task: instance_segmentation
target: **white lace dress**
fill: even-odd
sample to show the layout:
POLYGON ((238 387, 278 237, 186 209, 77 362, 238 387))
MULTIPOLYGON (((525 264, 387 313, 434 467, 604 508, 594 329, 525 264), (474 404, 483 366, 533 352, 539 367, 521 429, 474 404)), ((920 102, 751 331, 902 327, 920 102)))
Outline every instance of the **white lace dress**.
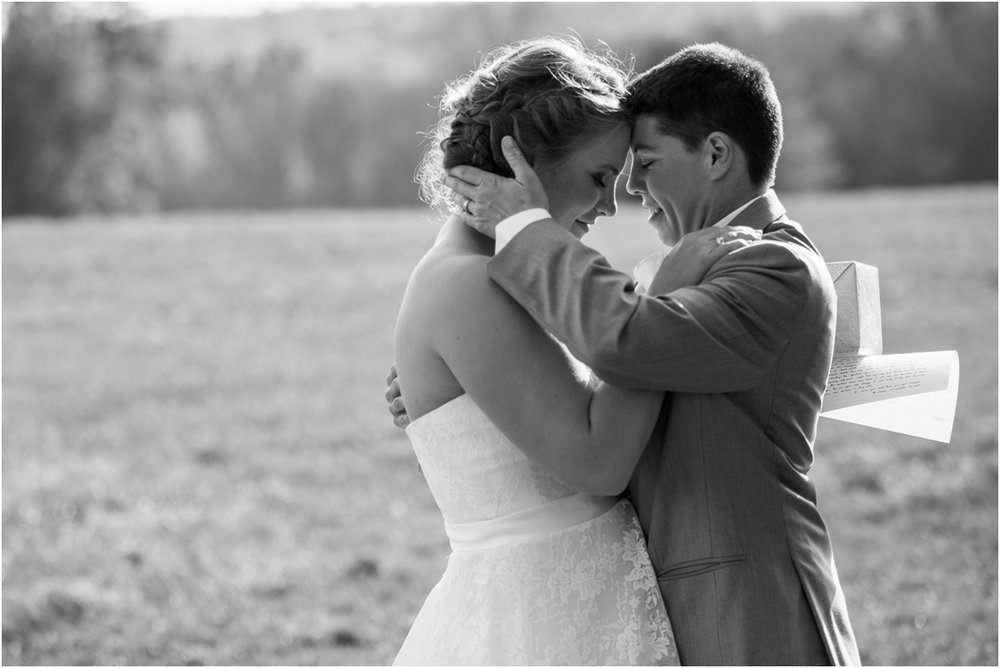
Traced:
POLYGON ((463 395, 412 422, 407 431, 431 491, 441 511, 452 548, 444 574, 428 596, 395 660, 395 665, 674 665, 678 663, 671 629, 634 510, 627 500, 576 494, 534 464, 492 424, 468 395, 463 395))

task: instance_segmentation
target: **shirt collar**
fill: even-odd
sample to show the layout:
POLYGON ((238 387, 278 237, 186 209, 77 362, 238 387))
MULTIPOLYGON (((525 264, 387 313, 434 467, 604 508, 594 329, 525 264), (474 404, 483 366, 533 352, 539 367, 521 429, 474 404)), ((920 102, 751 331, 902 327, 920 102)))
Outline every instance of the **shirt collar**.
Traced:
POLYGON ((714 227, 721 227, 729 225, 741 212, 747 208, 754 202, 763 197, 763 194, 751 199, 735 210, 730 213, 715 224, 714 227))

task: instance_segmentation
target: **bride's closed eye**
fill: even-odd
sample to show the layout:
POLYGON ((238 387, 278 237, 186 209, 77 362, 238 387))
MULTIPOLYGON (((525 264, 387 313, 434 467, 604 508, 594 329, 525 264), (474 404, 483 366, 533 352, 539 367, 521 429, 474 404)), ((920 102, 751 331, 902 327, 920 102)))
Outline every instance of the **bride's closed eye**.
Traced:
POLYGON ((613 184, 618 175, 616 172, 606 172, 598 174, 593 174, 592 177, 596 184, 602 188, 607 187, 611 184, 613 184))

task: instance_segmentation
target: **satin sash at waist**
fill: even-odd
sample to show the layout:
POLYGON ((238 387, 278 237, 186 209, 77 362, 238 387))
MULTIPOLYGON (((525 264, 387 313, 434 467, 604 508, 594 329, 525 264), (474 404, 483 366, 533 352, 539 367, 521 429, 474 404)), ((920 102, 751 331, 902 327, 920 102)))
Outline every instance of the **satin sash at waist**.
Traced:
POLYGON ((495 548, 537 539, 599 517, 611 509, 618 501, 618 497, 593 496, 581 494, 574 494, 506 515, 488 520, 454 524, 445 522, 445 528, 453 551, 463 551, 495 548))

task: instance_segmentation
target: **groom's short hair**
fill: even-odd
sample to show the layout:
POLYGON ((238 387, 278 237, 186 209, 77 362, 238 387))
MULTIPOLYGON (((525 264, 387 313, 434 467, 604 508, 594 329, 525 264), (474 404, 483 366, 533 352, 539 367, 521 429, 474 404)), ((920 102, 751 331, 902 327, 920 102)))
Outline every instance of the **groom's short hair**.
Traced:
POLYGON ((627 106, 632 116, 649 115, 656 119, 659 130, 665 134, 680 138, 690 150, 697 149, 711 132, 720 131, 732 137, 746 153, 749 177, 754 185, 772 185, 783 138, 781 107, 769 73, 762 63, 733 48, 717 43, 690 45, 637 77, 629 84, 627 106))

